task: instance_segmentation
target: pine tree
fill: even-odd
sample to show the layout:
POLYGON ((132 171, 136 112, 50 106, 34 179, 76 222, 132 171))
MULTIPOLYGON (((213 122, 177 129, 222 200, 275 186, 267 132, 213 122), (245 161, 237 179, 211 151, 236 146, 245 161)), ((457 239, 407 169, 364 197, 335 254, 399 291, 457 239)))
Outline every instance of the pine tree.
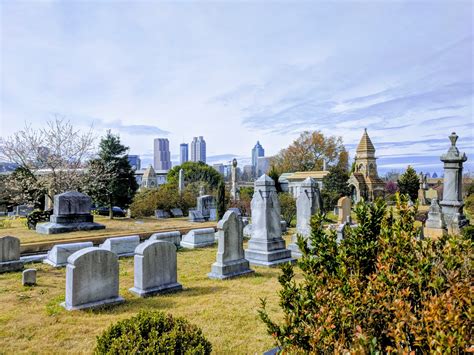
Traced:
POLYGON ((220 181, 217 188, 217 206, 218 220, 222 219, 226 211, 225 194, 225 186, 223 181, 220 181))
POLYGON ((323 201, 324 210, 329 211, 336 205, 339 198, 343 196, 350 196, 350 189, 348 183, 349 175, 346 170, 336 166, 329 169, 329 174, 323 178, 323 187, 321 193, 323 201))
POLYGON ((399 193, 408 195, 413 202, 417 199, 418 195, 419 184, 420 184, 419 178, 415 170, 409 165, 404 174, 401 175, 397 182, 399 189, 399 193))
POLYGON ((268 174, 268 176, 274 180, 277 193, 281 193, 282 191, 281 185, 279 181, 279 176, 278 172, 275 167, 276 166, 272 166, 268 174))

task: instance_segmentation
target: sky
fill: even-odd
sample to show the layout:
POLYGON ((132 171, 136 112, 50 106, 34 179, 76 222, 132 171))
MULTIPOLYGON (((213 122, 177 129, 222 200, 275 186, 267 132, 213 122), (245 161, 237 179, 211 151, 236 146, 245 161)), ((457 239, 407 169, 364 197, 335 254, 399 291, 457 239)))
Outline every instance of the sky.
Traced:
POLYGON ((473 54, 474 1, 448 1, 278 1, 159 2, 155 1, 0 1, 0 136, 5 137, 29 124, 39 128, 56 115, 64 116, 81 129, 93 128, 98 138, 111 128, 130 149, 130 154, 139 154, 146 165, 152 159, 153 138, 168 137, 173 160, 178 160, 179 144, 202 134, 207 142, 208 162, 226 162, 236 155, 240 164, 248 164, 252 148, 259 139, 268 157, 287 147, 304 130, 320 130, 327 135, 341 136, 352 157, 365 127, 377 150, 379 172, 405 169, 408 164, 424 172, 443 171, 439 156, 450 148, 448 137, 453 130, 459 135, 458 145, 469 157, 465 170, 474 173, 474 73, 473 54))

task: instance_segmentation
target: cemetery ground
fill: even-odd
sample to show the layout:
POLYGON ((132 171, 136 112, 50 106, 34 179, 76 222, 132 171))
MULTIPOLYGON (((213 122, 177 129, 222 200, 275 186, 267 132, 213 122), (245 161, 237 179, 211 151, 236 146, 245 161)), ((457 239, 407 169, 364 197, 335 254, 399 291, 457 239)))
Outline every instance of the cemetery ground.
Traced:
MULTIPOLYGON (((2 309, 0 316, 0 353, 16 353, 20 352, 37 353, 91 353, 95 347, 96 337, 111 324, 123 319, 132 317, 141 310, 157 310, 184 317, 201 328, 205 336, 212 344, 214 353, 260 353, 273 347, 273 342, 259 318, 257 312, 260 306, 260 298, 266 298, 270 315, 277 320, 281 317, 277 292, 280 288, 277 278, 280 273, 278 268, 251 267, 256 271, 255 275, 222 281, 208 279, 207 274, 215 261, 217 249, 216 247, 178 251, 178 282, 183 285, 184 290, 177 293, 146 298, 138 298, 127 290, 133 286, 133 257, 120 259, 120 295, 126 299, 126 303, 114 307, 91 311, 67 311, 59 305, 65 298, 65 268, 56 269, 44 264, 26 264, 26 268, 33 267, 38 269, 38 285, 33 287, 25 287, 21 285, 21 272, 9 273, 0 275, 0 302, 2 309)), ((290 230, 285 239, 288 245, 294 230, 290 230)))

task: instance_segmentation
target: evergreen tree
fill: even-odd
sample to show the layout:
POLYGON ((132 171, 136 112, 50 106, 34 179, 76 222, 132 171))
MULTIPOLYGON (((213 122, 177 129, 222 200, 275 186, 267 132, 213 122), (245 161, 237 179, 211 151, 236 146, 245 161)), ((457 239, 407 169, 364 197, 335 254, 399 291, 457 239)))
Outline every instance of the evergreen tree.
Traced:
POLYGON ((272 166, 268 174, 268 176, 274 180, 277 193, 281 193, 282 191, 281 185, 279 181, 279 176, 278 172, 275 167, 276 166, 272 166))
POLYGON ((409 165, 404 174, 401 175, 397 182, 399 189, 399 193, 408 195, 412 201, 416 200, 418 196, 419 185, 420 183, 419 178, 415 170, 409 165))
POLYGON ((86 187, 86 191, 97 205, 109 207, 109 217, 113 219, 113 206, 119 206, 125 208, 129 206, 138 188, 134 173, 128 161, 128 156, 125 154, 129 148, 121 144, 119 136, 112 134, 109 129, 105 137, 102 138, 99 147, 99 158, 90 161, 88 171, 86 187))
POLYGON ((217 206, 218 220, 222 219, 226 211, 225 190, 225 185, 223 181, 220 181, 217 187, 217 206))
POLYGON ((339 198, 343 196, 350 196, 350 189, 348 183, 349 176, 348 171, 336 166, 329 169, 329 174, 323 178, 323 187, 321 193, 323 204, 325 211, 329 211, 336 205, 339 198))

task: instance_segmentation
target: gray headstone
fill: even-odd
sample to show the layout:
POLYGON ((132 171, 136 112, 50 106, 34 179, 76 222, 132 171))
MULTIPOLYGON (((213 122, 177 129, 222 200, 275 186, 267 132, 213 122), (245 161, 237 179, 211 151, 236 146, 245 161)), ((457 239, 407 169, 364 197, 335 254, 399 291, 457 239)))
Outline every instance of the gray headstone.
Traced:
POLYGON ((60 194, 54 196, 54 202, 53 215, 59 216, 66 215, 78 215, 83 214, 87 215, 90 214, 91 206, 91 198, 85 194, 75 191, 69 191, 64 193, 60 194))
POLYGON ((71 255, 68 259, 68 264, 66 268, 66 293, 65 302, 60 304, 68 310, 72 310, 101 307, 102 306, 116 304, 124 302, 123 298, 119 296, 119 266, 117 254, 101 248, 92 247, 80 250, 71 255))
POLYGON ((212 208, 216 208, 215 198, 211 195, 202 195, 204 196, 199 196, 197 199, 197 205, 196 210, 199 211, 206 220, 209 220, 212 208))
POLYGON ((156 233, 152 234, 148 240, 151 241, 159 240, 173 243, 176 247, 180 247, 181 237, 181 233, 178 231, 173 231, 171 232, 166 232, 156 233))
POLYGON ((36 285, 36 280, 37 270, 35 269, 27 269, 22 272, 22 285, 25 286, 31 286, 36 285))
POLYGON ((180 245, 185 248, 198 248, 210 246, 215 244, 215 232, 214 228, 204 228, 200 229, 195 229, 190 231, 185 235, 182 238, 180 245))
POLYGON ((281 231, 282 233, 286 233, 288 228, 287 227, 287 222, 283 220, 280 221, 281 231))
POLYGON ((48 253, 46 259, 43 260, 43 262, 52 266, 57 267, 66 266, 68 257, 77 251, 86 248, 94 246, 92 242, 80 242, 82 243, 77 243, 59 244, 55 245, 48 253))
POLYGON ((247 239, 251 238, 252 232, 252 224, 247 224, 244 228, 243 230, 243 234, 244 238, 248 238, 247 239))
POLYGON ((209 219, 207 220, 212 221, 216 221, 217 219, 217 209, 215 208, 211 208, 210 211, 209 219))
POLYGON ((182 217, 184 216, 183 211, 179 208, 172 208, 174 209, 170 209, 172 210, 170 211, 173 217, 182 217))
POLYGON ((338 211, 338 224, 343 224, 351 214, 352 202, 350 198, 346 196, 344 196, 339 199, 337 203, 338 211))
POLYGON ((167 211, 161 210, 155 210, 155 217, 159 219, 165 219, 170 217, 169 213, 167 211))
POLYGON ((208 277, 212 279, 226 279, 252 273, 255 272, 249 268, 249 262, 244 258, 243 243, 243 226, 241 221, 234 211, 229 210, 225 214, 222 220, 219 221, 217 226, 218 230, 218 249, 216 261, 212 266, 208 277))
POLYGON ((138 246, 135 251, 134 262, 134 287, 130 289, 131 292, 141 297, 149 296, 181 290, 183 286, 177 282, 177 259, 176 246, 172 243, 164 241, 146 241, 138 246))
POLYGON ((427 228, 438 229, 444 229, 445 225, 441 211, 441 208, 439 204, 437 199, 432 199, 428 214, 428 217, 426 221, 425 225, 427 228))
POLYGON ((205 219, 201 212, 196 210, 189 210, 189 221, 192 222, 205 222, 205 219))
POLYGON ((110 238, 106 239, 103 244, 100 245, 100 248, 111 251, 119 256, 119 257, 132 256, 134 255, 135 248, 140 244, 140 239, 138 235, 132 235, 134 236, 129 236, 110 238))
POLYGON ((291 257, 291 251, 285 248, 285 242, 281 235, 280 210, 280 206, 276 190, 272 179, 266 175, 262 175, 255 183, 255 188, 253 197, 251 202, 252 230, 251 238, 248 243, 248 249, 245 250, 245 257, 252 265, 269 266, 276 266, 282 263, 295 261, 291 257))
POLYGON ((184 179, 184 173, 183 169, 180 169, 179 172, 179 180, 178 184, 179 192, 180 196, 184 191, 185 186, 184 179))
POLYGON ((20 261, 20 241, 18 238, 10 236, 0 237, 0 273, 8 272, 19 271, 23 269, 23 262, 20 261))

